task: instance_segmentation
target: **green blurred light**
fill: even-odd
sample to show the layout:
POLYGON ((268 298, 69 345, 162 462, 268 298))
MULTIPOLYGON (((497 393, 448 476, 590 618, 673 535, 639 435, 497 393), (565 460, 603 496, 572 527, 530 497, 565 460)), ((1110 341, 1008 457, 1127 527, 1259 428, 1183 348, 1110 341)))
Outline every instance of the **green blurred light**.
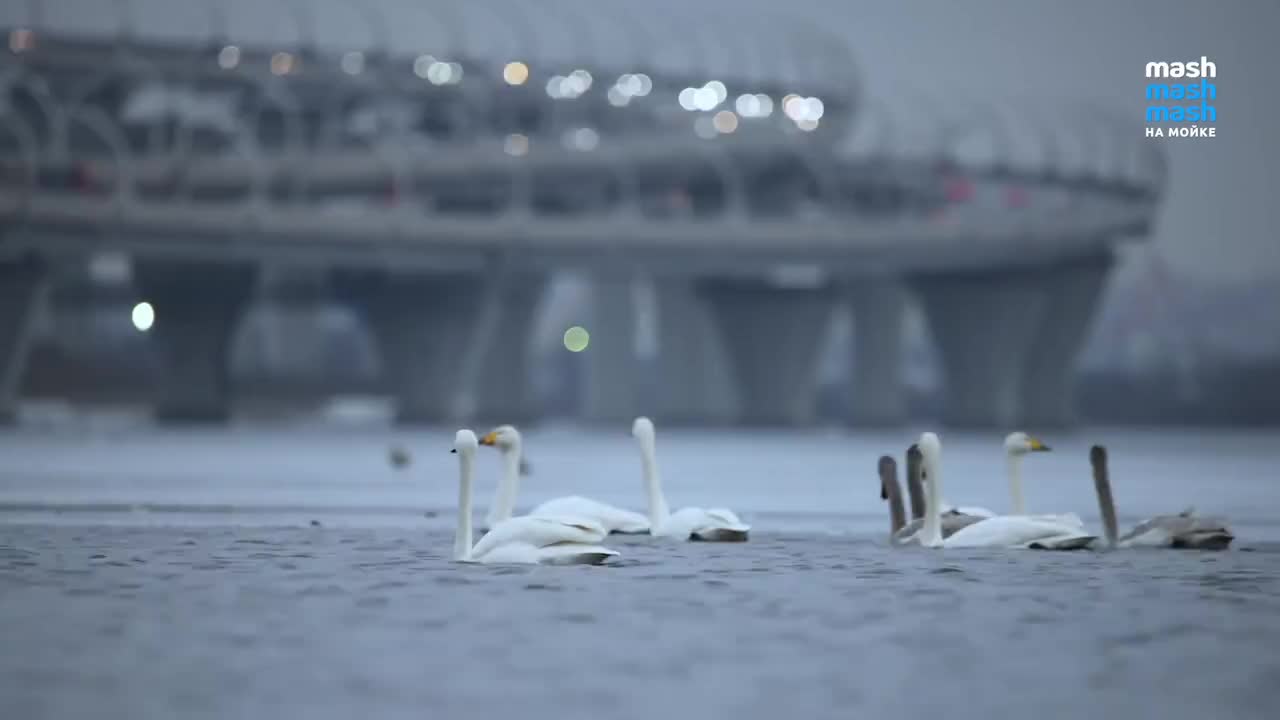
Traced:
POLYGON ((586 349, 589 343, 590 337, 588 331, 579 326, 573 326, 565 331, 563 341, 566 349, 572 352, 580 352, 586 349))

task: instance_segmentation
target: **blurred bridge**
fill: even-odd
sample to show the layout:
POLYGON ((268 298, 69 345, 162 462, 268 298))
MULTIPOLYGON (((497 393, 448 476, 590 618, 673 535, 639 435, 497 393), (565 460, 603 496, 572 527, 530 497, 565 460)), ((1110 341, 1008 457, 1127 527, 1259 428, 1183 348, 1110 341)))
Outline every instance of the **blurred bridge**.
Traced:
POLYGON ((158 310, 155 336, 167 361, 159 414, 174 419, 225 417, 228 339, 267 264, 316 268, 327 275, 329 290, 361 312, 375 336, 404 420, 529 417, 529 328, 551 272, 578 267, 595 277, 587 415, 608 420, 644 412, 660 418, 798 424, 813 418, 817 350, 836 302, 854 303, 853 422, 892 423, 904 419, 900 354, 903 311, 909 294, 920 298, 944 363, 947 421, 966 424, 1066 423, 1074 362, 1109 271, 1114 243, 1147 235, 1163 182, 1163 159, 1105 112, 1081 108, 1067 125, 1032 106, 1013 119, 1002 108, 933 109, 898 117, 861 95, 847 48, 821 30, 770 17, 726 19, 685 10, 637 15, 620 4, 476 2, 462 8, 389 1, 219 3, 124 0, 114 3, 35 2, 2 11, 9 46, 0 75, 0 414, 13 409, 32 315, 53 270, 105 250, 129 253, 134 283, 158 310), (634 290, 638 281, 656 292, 662 386, 652 393, 639 388, 634 290), (210 21, 203 34, 190 30, 192 16, 210 21))

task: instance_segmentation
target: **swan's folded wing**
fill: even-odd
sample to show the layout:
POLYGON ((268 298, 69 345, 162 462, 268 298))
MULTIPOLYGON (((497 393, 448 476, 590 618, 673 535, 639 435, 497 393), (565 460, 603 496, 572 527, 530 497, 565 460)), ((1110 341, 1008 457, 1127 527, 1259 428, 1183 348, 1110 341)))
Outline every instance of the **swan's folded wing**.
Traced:
POLYGON ((542 564, 558 565, 567 564, 600 564, 620 556, 619 552, 602 546, 574 543, 563 543, 545 547, 538 550, 539 557, 542 564))
POLYGON ((650 524, 647 518, 643 515, 579 496, 567 496, 547 501, 536 507, 528 514, 539 516, 565 516, 589 518, 599 523, 606 532, 641 533, 648 532, 650 524))
POLYGON ((539 548, 561 543, 595 544, 601 542, 607 534, 598 522, 588 518, 540 516, 520 516, 503 521, 491 528, 474 547, 472 553, 474 557, 481 558, 501 546, 513 544, 524 544, 539 548))
POLYGON ((712 508, 705 511, 707 525, 737 531, 747 531, 751 527, 743 522, 733 511, 723 508, 712 508))
POLYGON ((1088 537, 1078 529, 1068 525, 1036 519, 1024 516, 1000 516, 980 521, 959 530, 945 541, 945 547, 1026 547, 1033 542, 1067 536, 1088 537))

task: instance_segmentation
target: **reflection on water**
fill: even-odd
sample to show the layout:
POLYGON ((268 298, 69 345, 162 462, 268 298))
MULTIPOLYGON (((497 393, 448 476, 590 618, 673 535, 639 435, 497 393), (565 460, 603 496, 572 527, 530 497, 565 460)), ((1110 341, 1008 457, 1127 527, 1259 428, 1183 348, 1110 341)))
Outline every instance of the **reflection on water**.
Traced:
MULTIPOLYGON (((881 448, 906 444, 912 433, 870 436, 835 433, 660 433, 659 450, 672 504, 721 504, 739 510, 755 529, 749 544, 672 543, 645 537, 610 537, 624 559, 610 567, 487 567, 448 563, 455 465, 446 450, 452 432, 397 434, 242 430, 230 433, 126 433, 107 436, 0 435, 0 717, 30 718, 306 717, 583 718, 723 717, 758 718, 879 717, 944 712, 949 717, 1271 717, 1278 699, 1280 536, 1271 464, 1280 447, 1273 435, 1094 433, 1049 439, 1057 451, 1027 462, 1027 502, 1032 509, 1078 512, 1096 527, 1084 450, 1099 438, 1109 443, 1122 522, 1192 504, 1233 518, 1239 539, 1231 551, 1063 553, 897 549, 884 544, 887 520, 873 469, 881 448), (385 462, 391 440, 412 449, 413 463, 399 472, 385 462)), ((637 508, 641 497, 635 454, 623 429, 616 434, 553 430, 527 433, 536 472, 523 481, 521 507, 572 491, 637 508)), ((996 437, 944 436, 949 499, 1001 509, 1006 503, 996 437)), ((499 469, 491 454, 481 462, 482 483, 492 483, 499 469)))

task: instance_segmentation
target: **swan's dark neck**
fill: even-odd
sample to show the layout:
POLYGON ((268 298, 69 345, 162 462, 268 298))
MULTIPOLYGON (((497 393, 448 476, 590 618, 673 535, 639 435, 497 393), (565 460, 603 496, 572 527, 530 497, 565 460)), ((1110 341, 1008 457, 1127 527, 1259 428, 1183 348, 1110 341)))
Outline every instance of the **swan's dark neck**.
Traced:
POLYGON ((896 470, 896 463, 892 457, 882 456, 879 461, 878 468, 881 485, 881 496, 888 501, 890 510, 890 537, 894 535, 904 527, 906 523, 902 497, 896 470))
POLYGON ((1109 480, 1109 472, 1106 448, 1096 445, 1091 448, 1090 459, 1104 532, 1109 546, 1114 547, 1117 541, 1118 533, 1118 525, 1111 484, 1109 480))
POLYGON ((925 500, 921 478, 922 458, 918 445, 912 444, 906 454, 906 482, 910 503, 912 520, 923 518, 925 513, 925 500))

